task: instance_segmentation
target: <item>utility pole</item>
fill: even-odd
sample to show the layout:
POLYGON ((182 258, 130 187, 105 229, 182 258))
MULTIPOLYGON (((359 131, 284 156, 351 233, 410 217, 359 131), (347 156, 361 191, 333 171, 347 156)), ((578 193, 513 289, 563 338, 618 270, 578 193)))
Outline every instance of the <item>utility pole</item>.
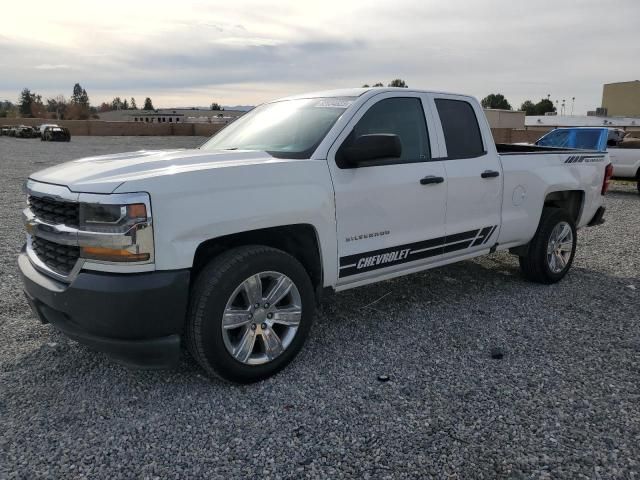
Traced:
POLYGON ((572 97, 571 112, 571 116, 573 116, 574 108, 575 97, 572 97))

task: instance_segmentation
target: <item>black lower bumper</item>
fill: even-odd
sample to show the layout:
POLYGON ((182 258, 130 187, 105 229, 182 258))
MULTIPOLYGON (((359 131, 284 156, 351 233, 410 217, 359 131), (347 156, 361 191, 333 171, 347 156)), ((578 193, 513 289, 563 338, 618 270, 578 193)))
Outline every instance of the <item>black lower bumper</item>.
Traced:
POLYGON ((590 227, 600 225, 604 223, 605 223, 604 216, 604 215, 606 208, 602 206, 597 209, 597 210, 594 216, 591 221, 586 225, 590 227))
POLYGON ((43 323, 50 323, 72 339, 108 354, 116 360, 129 366, 143 368, 159 368, 171 366, 178 362, 180 350, 180 336, 183 328, 188 298, 190 270, 183 270, 128 274, 80 272, 70 285, 52 279, 35 269, 24 252, 19 255, 19 265, 27 298, 34 311, 43 323))

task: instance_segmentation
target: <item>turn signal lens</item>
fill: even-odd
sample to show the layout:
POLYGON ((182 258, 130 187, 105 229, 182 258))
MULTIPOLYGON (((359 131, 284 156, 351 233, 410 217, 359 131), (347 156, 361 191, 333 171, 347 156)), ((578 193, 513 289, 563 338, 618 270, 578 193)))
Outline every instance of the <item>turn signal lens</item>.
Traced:
POLYGON ((114 262, 130 262, 147 261, 150 257, 150 253, 133 253, 124 249, 114 249, 99 247, 81 247, 81 258, 114 262))
POLYGON ((140 202, 139 204, 135 204, 127 205, 127 215, 129 218, 142 219, 147 219, 146 206, 140 202))

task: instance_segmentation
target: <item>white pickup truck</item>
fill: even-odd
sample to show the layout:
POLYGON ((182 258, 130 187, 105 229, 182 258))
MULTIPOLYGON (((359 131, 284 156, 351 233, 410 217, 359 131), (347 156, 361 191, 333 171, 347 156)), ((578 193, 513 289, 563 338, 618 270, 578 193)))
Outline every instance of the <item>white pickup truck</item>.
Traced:
POLYGON ((396 88, 373 88, 312 93, 266 103, 235 121, 197 149, 132 152, 75 160, 32 174, 26 184, 29 205, 23 212, 28 241, 18 259, 28 300, 41 320, 52 324, 67 335, 132 366, 159 367, 176 363, 183 343, 208 373, 235 382, 253 382, 274 374, 292 360, 310 331, 317 299, 324 289, 343 290, 503 250, 519 255, 522 274, 532 281, 550 284, 561 279, 571 267, 576 247, 576 229, 601 223, 611 169, 606 152, 495 144, 479 102, 470 96, 396 88))

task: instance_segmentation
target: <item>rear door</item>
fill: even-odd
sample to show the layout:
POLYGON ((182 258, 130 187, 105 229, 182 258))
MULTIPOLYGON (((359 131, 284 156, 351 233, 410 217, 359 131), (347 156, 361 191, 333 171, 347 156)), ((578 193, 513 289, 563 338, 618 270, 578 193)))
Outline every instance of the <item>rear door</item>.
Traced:
POLYGON ((447 189, 443 162, 432 158, 435 133, 432 129, 433 121, 430 110, 425 108, 425 96, 417 92, 406 92, 399 98, 397 93, 382 93, 371 98, 361 107, 338 137, 327 154, 335 191, 339 262, 338 285, 364 281, 375 277, 425 265, 441 254, 445 228, 446 193, 447 189), (397 134, 402 146, 402 158, 383 159, 371 165, 354 168, 343 164, 335 157, 340 148, 358 135, 379 134, 397 134))
POLYGON ((448 186, 447 193, 446 240, 443 252, 447 258, 462 255, 490 248, 498 237, 498 231, 500 223, 503 180, 502 169, 485 116, 477 102, 471 102, 468 97, 434 94, 432 98, 435 113, 439 119, 441 158, 444 164, 448 186))

